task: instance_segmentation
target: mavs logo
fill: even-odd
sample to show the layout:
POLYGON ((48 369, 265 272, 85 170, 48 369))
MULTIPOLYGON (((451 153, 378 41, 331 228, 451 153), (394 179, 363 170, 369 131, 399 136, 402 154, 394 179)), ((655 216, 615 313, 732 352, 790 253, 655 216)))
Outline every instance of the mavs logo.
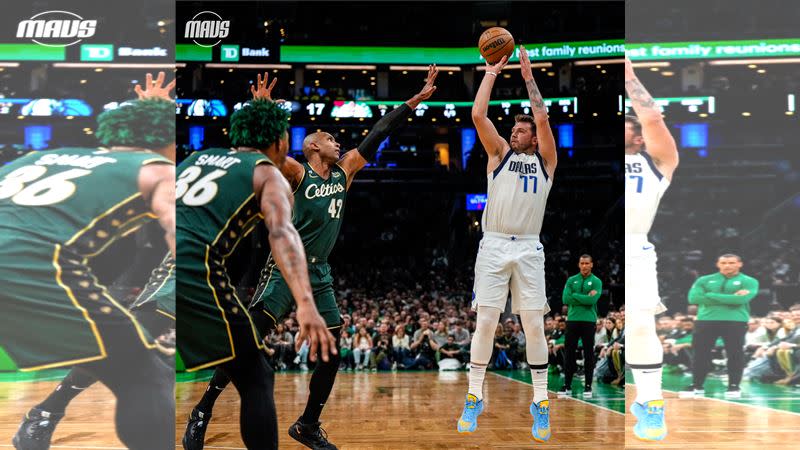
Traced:
POLYGON ((186 38, 192 39, 195 44, 204 47, 212 47, 220 43, 222 39, 229 35, 230 21, 222 19, 220 15, 211 11, 202 11, 194 16, 190 21, 186 22, 184 36, 186 38))
POLYGON ((71 12, 54 10, 39 13, 26 20, 21 21, 18 25, 16 38, 28 38, 40 45, 52 47, 65 47, 79 43, 82 39, 94 36, 98 20, 85 20, 77 14, 71 12))

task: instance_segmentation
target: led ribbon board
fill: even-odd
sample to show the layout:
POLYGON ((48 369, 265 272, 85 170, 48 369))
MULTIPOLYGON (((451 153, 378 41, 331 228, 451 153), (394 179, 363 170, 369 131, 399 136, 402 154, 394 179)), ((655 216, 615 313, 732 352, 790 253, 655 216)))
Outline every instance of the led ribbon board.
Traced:
POLYGON ((632 61, 660 60, 701 59, 794 57, 800 56, 800 37, 791 39, 774 39, 730 41, 679 42, 657 43, 626 43, 625 51, 632 61))
POLYGON ((49 47, 36 44, 0 44, 0 61, 66 61, 66 47, 49 47))
MULTIPOLYGON (((285 45, 280 48, 280 63, 335 63, 402 64, 428 64, 435 63, 439 65, 452 64, 485 64, 477 47, 455 48, 385 47, 341 46, 303 46, 285 45)), ((555 43, 528 43, 524 44, 532 61, 544 61, 564 59, 581 59, 622 57, 625 48, 623 39, 616 40, 603 40, 555 43)), ((516 50, 510 61, 519 61, 519 46, 516 50)))
MULTIPOLYGON (((662 112, 666 110, 671 105, 680 105, 686 108, 687 111, 694 113, 701 113, 714 114, 716 111, 716 99, 712 96, 703 96, 699 97, 681 97, 659 98, 654 98, 655 103, 659 106, 662 112)), ((623 99, 621 95, 618 97, 619 105, 618 103, 619 110, 627 114, 631 113, 632 104, 630 99, 623 99)))

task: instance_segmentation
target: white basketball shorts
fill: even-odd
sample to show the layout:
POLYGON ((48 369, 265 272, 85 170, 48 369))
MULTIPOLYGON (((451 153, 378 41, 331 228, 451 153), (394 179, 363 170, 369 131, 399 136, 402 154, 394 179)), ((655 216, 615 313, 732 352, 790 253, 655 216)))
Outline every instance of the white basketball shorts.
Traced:
POLYGON ((500 233, 486 232, 480 244, 475 266, 475 275, 472 306, 473 310, 477 310, 478 306, 487 306, 505 310, 509 292, 512 297, 512 313, 518 314, 523 310, 543 310, 543 314, 549 313, 545 290, 545 260, 544 249, 537 235, 514 236, 500 233))

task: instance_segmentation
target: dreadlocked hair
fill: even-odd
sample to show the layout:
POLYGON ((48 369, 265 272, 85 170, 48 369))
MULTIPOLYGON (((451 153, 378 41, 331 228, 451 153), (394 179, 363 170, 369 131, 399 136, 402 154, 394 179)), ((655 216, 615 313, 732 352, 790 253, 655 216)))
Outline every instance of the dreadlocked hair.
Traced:
POLYGON ((281 138, 289 126, 288 120, 290 113, 282 108, 275 102, 267 100, 252 100, 233 114, 230 120, 230 140, 233 147, 250 147, 260 149, 266 149, 281 138))
POLYGON ((153 149, 161 148, 175 142, 175 106, 173 102, 160 99, 143 99, 123 103, 120 107, 102 113, 97 117, 98 127, 96 135, 102 145, 109 147, 114 146, 126 146, 153 149))

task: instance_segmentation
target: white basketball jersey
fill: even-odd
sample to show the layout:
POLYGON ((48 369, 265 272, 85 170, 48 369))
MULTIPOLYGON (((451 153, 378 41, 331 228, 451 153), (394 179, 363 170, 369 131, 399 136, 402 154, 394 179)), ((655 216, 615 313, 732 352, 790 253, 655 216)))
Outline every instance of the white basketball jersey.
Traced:
POLYGON ((538 152, 532 155, 522 153, 518 154, 509 149, 502 162, 493 172, 488 174, 487 202, 482 218, 483 232, 494 232, 515 235, 538 235, 541 230, 547 200, 552 183, 544 168, 543 160, 538 152))
POLYGON ((652 159, 645 151, 633 155, 625 154, 625 180, 626 184, 625 197, 625 228, 626 234, 647 234, 650 230, 658 209, 659 202, 669 186, 669 180, 658 171, 652 159))

